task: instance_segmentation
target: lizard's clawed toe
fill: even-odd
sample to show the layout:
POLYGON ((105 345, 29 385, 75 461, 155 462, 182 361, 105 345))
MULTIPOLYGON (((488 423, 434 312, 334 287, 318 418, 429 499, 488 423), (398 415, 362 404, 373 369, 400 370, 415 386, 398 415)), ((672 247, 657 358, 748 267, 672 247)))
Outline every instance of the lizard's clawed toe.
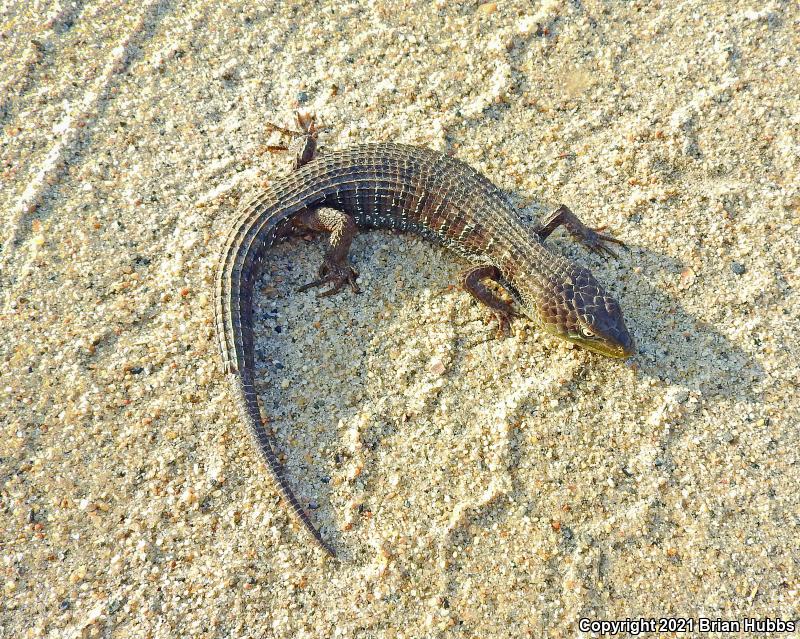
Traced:
POLYGON ((358 294, 362 292, 358 286, 356 281, 359 275, 353 268, 346 264, 342 265, 326 261, 321 266, 319 270, 320 277, 318 279, 299 287, 298 292, 303 292, 309 289, 331 284, 331 288, 325 291, 318 293, 317 298, 328 297, 339 293, 345 285, 349 285, 354 293, 358 294))
POLYGON ((619 259, 619 254, 607 245, 611 243, 616 244, 627 250, 629 250, 623 241, 609 235, 598 232, 606 227, 602 226, 593 229, 587 227, 583 242, 586 247, 594 253, 607 255, 619 259))
POLYGON ((507 311, 493 310, 493 314, 498 323, 497 335, 498 339, 504 339, 512 336, 511 327, 511 321, 520 315, 512 311, 507 311))

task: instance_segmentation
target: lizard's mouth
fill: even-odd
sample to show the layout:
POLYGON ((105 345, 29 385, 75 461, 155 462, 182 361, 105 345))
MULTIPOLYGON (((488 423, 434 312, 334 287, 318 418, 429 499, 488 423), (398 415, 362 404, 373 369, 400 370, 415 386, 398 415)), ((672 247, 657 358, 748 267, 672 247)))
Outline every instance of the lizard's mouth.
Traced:
POLYGON ((570 339, 571 341, 588 350, 609 357, 623 359, 635 355, 637 351, 634 341, 630 338, 626 344, 620 344, 601 341, 594 341, 570 339))
POLYGON ((635 355, 637 351, 635 342, 626 329, 613 336, 596 333, 589 336, 573 333, 558 335, 560 337, 578 345, 587 350, 609 357, 622 359, 635 355))

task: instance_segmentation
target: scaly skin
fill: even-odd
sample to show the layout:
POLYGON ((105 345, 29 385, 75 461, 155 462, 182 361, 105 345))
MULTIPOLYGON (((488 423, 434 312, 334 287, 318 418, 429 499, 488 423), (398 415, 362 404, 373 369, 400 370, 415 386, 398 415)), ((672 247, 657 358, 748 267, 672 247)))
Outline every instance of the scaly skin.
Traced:
POLYGON ((547 250, 542 240, 561 223, 590 250, 611 252, 605 243, 618 241, 585 226, 565 207, 561 207, 535 231, 525 227, 504 194, 492 183, 463 162, 427 149, 391 143, 357 145, 317 157, 276 181, 242 206, 225 243, 216 275, 215 320, 224 370, 229 377, 239 409, 281 492, 307 530, 324 550, 335 557, 334 550, 319 533, 287 484, 273 436, 263 427, 254 385, 254 359, 252 313, 253 287, 268 249, 298 226, 331 233, 331 245, 314 286, 330 283, 329 295, 349 284, 356 290, 355 273, 347 263, 347 251, 356 229, 384 228, 408 231, 450 248, 476 265, 463 281, 469 292, 492 309, 506 326, 515 312, 478 281, 490 278, 504 286, 525 313, 547 332, 609 357, 627 357, 635 351, 617 301, 607 294, 587 269, 547 250))

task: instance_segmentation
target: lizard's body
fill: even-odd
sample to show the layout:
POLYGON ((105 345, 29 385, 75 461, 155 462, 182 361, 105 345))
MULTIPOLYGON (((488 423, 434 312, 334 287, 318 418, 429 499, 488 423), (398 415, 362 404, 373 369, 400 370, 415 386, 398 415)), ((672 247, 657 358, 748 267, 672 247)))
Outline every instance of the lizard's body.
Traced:
POLYGON ((275 440, 262 424, 254 383, 254 359, 252 313, 253 287, 268 249, 297 226, 331 233, 331 245, 320 273, 323 278, 311 285, 331 283, 335 292, 348 282, 356 291, 355 274, 347 263, 347 251, 356 229, 389 228, 415 233, 452 249, 477 265, 463 281, 469 291, 495 311, 504 326, 512 315, 510 306, 492 294, 480 281, 487 278, 500 282, 527 314, 539 320, 546 330, 608 355, 627 356, 634 349, 616 302, 603 291, 586 269, 548 251, 542 240, 561 223, 595 250, 606 248, 601 242, 614 240, 586 228, 564 207, 536 232, 524 226, 503 192, 463 162, 427 149, 388 143, 360 145, 299 161, 300 168, 277 180, 242 207, 226 241, 217 272, 215 298, 215 318, 224 371, 229 378, 243 419, 247 424, 283 496, 322 548, 332 555, 336 554, 312 523, 288 485, 276 455, 275 440), (602 328, 602 343, 584 343, 597 341, 602 328))

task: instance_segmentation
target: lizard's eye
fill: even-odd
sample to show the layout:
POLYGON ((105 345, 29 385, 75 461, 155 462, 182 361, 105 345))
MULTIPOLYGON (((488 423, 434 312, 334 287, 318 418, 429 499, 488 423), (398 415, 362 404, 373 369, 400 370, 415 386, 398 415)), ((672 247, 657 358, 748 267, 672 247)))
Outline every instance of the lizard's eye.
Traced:
POLYGON ((585 327, 581 326, 580 329, 581 334, 585 337, 590 338, 595 336, 595 333, 589 329, 585 327))

